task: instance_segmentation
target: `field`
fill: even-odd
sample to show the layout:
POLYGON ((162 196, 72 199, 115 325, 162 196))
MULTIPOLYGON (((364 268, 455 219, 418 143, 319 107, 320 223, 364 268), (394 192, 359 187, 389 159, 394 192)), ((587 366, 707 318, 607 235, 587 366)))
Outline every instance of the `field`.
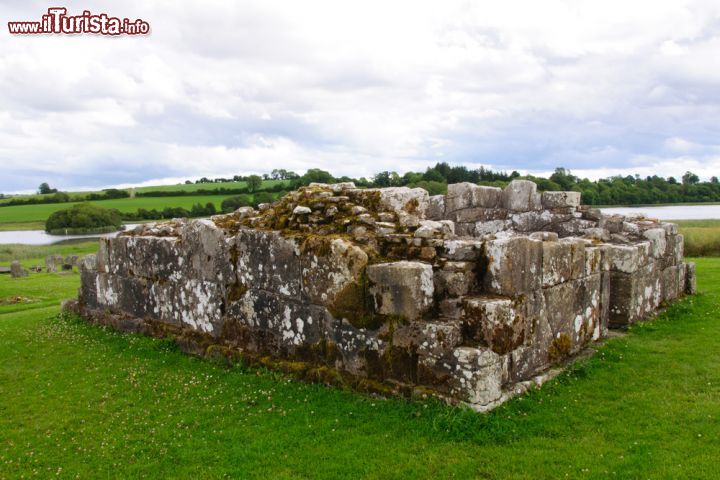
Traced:
MULTIPOLYGON (((40 477, 95 478, 162 477, 327 478, 716 478, 720 435, 720 278, 720 258, 698 259, 699 295, 671 306, 654 321, 634 326, 627 335, 604 342, 594 357, 577 363, 566 375, 485 415, 428 401, 377 398, 298 382, 274 372, 222 365, 185 356, 165 341, 115 333, 59 314, 58 301, 76 295, 78 275, 34 274, 24 279, 0 278, 0 478, 40 477)), ((35 264, 46 251, 25 247, 23 264, 35 264)), ((62 247, 90 251, 93 245, 62 247)))
MULTIPOLYGON (((189 209, 196 203, 206 204, 211 201, 219 211, 222 201, 232 195, 199 195, 197 196, 160 197, 142 197, 95 201, 89 203, 107 208, 114 208, 124 212, 136 212, 138 208, 153 209, 161 210, 166 207, 180 207, 189 209)), ((70 207, 72 203, 20 205, 17 206, 0 207, 0 230, 44 229, 44 222, 50 214, 56 211, 70 207)))
POLYGON ((84 255, 97 252, 98 240, 84 240, 82 241, 76 241, 64 242, 59 244, 46 246, 34 246, 18 244, 4 244, 0 245, 0 264, 6 264, 14 260, 18 260, 27 266, 36 265, 44 265, 44 258, 49 255, 56 254, 65 255, 84 255))
POLYGON ((720 255, 720 220, 683 220, 674 222, 678 223, 680 231, 685 236, 685 254, 689 256, 716 256, 720 255))
MULTIPOLYGON (((195 192, 199 190, 230 189, 238 189, 247 187, 247 182, 217 182, 219 183, 184 184, 148 186, 135 188, 135 192, 161 192, 172 191, 195 192)), ((10 198, 0 199, 0 204, 9 202, 12 198, 19 199, 25 199, 34 198, 41 199, 47 197, 51 197, 55 194, 32 194, 28 195, 17 195, 10 198)), ((79 191, 75 192, 67 192, 73 200, 80 199, 85 195, 92 193, 102 193, 102 191, 79 191)), ((289 182, 285 180, 266 180, 262 182, 262 189, 270 188, 278 184, 283 184, 289 182)))

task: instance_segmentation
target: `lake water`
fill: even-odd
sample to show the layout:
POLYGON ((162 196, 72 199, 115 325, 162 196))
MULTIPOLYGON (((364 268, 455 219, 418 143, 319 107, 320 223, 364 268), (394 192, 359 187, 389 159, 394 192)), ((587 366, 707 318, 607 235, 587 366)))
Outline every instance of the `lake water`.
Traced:
MULTIPOLYGON (((0 244, 15 244, 38 245, 50 245, 63 242, 104 237, 115 237, 119 232, 114 232, 103 234, 77 235, 51 235, 41 230, 26 230, 24 231, 0 231, 0 244)), ((132 229, 137 225, 125 225, 126 229, 132 229)))
POLYGON ((644 213, 650 218, 656 218, 662 220, 693 220, 720 219, 720 205, 677 205, 673 206, 628 207, 623 207, 601 208, 602 212, 606 214, 616 214, 627 215, 633 213, 644 213))
MULTIPOLYGON (((618 214, 627 215, 631 213, 643 213, 650 218, 656 218, 662 220, 687 220, 720 219, 720 205, 678 205, 676 206, 623 207, 601 208, 602 212, 608 214, 618 214)), ((0 232, 0 244, 7 244, 18 243, 32 245, 47 245, 80 239, 116 236, 117 232, 99 235, 50 235, 40 230, 28 230, 26 231, 10 231, 0 232)), ((135 225, 126 225, 127 229, 135 228, 135 225)))

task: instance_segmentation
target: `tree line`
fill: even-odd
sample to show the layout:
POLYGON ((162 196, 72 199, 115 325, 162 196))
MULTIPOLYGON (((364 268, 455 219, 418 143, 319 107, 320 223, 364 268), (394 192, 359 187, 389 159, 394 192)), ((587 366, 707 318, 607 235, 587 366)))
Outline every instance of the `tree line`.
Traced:
MULTIPOLYGON (((523 178, 536 182, 540 191, 557 191, 566 190, 582 192, 583 203, 591 205, 634 205, 647 204, 720 202, 720 183, 716 175, 703 183, 695 173, 687 172, 680 178, 654 176, 614 176, 593 181, 573 175, 570 170, 559 167, 547 178, 529 175, 523 176, 516 171, 509 172, 495 171, 481 167, 474 169, 441 162, 421 172, 408 172, 401 175, 393 171, 382 171, 369 178, 334 177, 331 173, 320 169, 310 169, 302 175, 287 170, 277 169, 268 174, 209 179, 205 177, 193 182, 197 184, 209 184, 225 182, 245 182, 245 186, 234 188, 230 187, 204 188, 194 191, 172 190, 145 191, 136 193, 137 197, 158 197, 212 195, 234 195, 223 202, 222 210, 226 211, 233 206, 244 206, 267 202, 286 192, 314 182, 327 183, 350 180, 360 187, 381 187, 404 186, 425 188, 432 195, 446 193, 448 184, 464 182, 502 187, 514 179, 523 178), (277 183, 265 184, 265 180, 282 180, 277 183)), ((57 191, 44 182, 39 189, 49 194, 41 197, 17 198, 0 204, 4 206, 44 203, 61 203, 73 201, 98 200, 130 197, 126 190, 109 189, 80 196, 57 191)), ((145 219, 144 215, 159 215, 164 219, 163 211, 138 211, 136 219, 145 219)), ((194 183, 189 180, 185 184, 194 183)))

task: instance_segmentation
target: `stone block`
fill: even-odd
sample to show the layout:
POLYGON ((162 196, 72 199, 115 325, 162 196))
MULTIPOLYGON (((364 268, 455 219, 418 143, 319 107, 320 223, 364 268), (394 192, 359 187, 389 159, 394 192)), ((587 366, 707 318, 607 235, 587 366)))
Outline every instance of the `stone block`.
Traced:
POLYGON ((603 271, 600 275, 601 282, 600 299, 600 311, 599 338, 605 338, 608 333, 609 325, 610 305, 611 301, 610 297, 611 293, 611 274, 607 271, 603 271))
POLYGON ((476 236, 476 229, 475 223, 455 223, 455 232, 457 236, 462 237, 469 237, 476 236))
POLYGON ((517 212, 524 212, 534 210, 540 210, 542 207, 540 194, 538 193, 536 184, 527 180, 514 180, 502 191, 502 205, 505 209, 517 212))
POLYGON ((636 271, 647 262, 646 251, 637 245, 623 245, 609 244, 607 248, 606 253, 609 269, 614 271, 626 273, 632 273, 636 271))
MULTIPOLYGON (((459 297, 467 294, 475 287, 476 281, 476 273, 471 270, 454 268, 446 264, 443 268, 436 271, 434 276, 435 292, 442 297, 459 297)), ((448 262, 452 264, 456 262, 448 262)))
POLYGON ((401 316, 408 320, 414 320, 419 318, 432 307, 434 290, 432 266, 421 262, 405 261, 372 265, 367 267, 370 294, 373 299, 375 312, 382 315, 388 315, 401 316))
POLYGON ((661 275, 662 279, 662 292, 663 298, 667 301, 671 301, 679 296, 685 289, 685 285, 678 282, 678 268, 683 268, 683 266, 669 266, 663 270, 661 275))
POLYGON ((678 231, 678 227, 677 224, 673 223, 661 223, 659 226, 665 230, 666 236, 677 235, 678 231))
POLYGON ((496 353, 502 355, 508 353, 523 344, 525 337, 525 317, 522 311, 518 309, 515 301, 507 298, 487 297, 468 297, 463 300, 464 312, 462 320, 464 334, 472 341, 488 347, 496 353))
POLYGON ((483 410, 487 408, 491 408, 502 398, 502 380, 505 375, 505 362, 502 357, 488 349, 484 349, 468 347, 459 347, 453 351, 453 357, 456 367, 451 373, 451 394, 470 404, 475 408, 483 410))
POLYGON ((529 235, 529 239, 551 242, 558 241, 559 237, 557 233, 553 232, 543 231, 537 231, 539 232, 534 232, 529 235))
POLYGON ((530 310, 526 319, 526 325, 525 344, 513 350, 510 354, 511 358, 509 376, 511 382, 527 380, 550 366, 549 349, 554 339, 545 311, 544 296, 540 291, 529 296, 526 305, 526 311, 530 310))
POLYGON ((580 218, 572 218, 572 219, 557 224, 554 229, 558 233, 560 237, 577 236, 583 236, 587 230, 597 227, 597 223, 593 221, 587 220, 580 218))
POLYGON ((547 191, 542 193, 542 206, 546 209, 551 209, 571 207, 579 207, 581 200, 581 196, 580 192, 568 191, 547 191))
POLYGON ((455 233, 455 226, 454 222, 447 220, 442 221, 424 220, 420 220, 420 225, 414 233, 414 237, 419 238, 431 238, 443 236, 453 236, 455 233))
POLYGON ((494 209, 500 206, 502 194, 502 189, 495 187, 481 186, 466 182, 453 184, 448 185, 448 193, 445 200, 446 204, 445 208, 446 214, 461 210, 473 208, 483 208, 494 209))
MULTIPOLYGON (((185 276, 195 276, 196 271, 191 270, 186 257, 179 247, 180 243, 176 237, 148 237, 121 237, 110 243, 113 247, 110 251, 113 256, 111 260, 114 272, 121 275, 142 277, 149 279, 178 279, 185 276), (123 252, 124 258, 118 258, 119 252, 123 252)), ((203 259, 209 264, 204 268, 206 272, 213 268, 212 262, 208 262, 204 255, 203 259)), ((193 246, 188 246, 185 250, 189 250, 193 246)), ((213 278, 210 274, 207 278, 213 278)), ((213 276, 217 279, 217 273, 213 276)))
POLYGON ((602 278, 599 273, 588 277, 543 289, 548 320, 554 339, 565 337, 567 343, 567 352, 562 351, 556 352, 565 355, 570 354, 578 351, 594 338, 599 338, 601 331, 602 316, 601 295, 602 278))
POLYGON ((508 211, 504 209, 479 207, 474 207, 447 213, 446 217, 454 222, 463 223, 470 223, 483 222, 497 220, 504 220, 508 218, 508 211))
POLYGON ((231 304, 227 312, 224 331, 220 335, 230 343, 239 342, 250 342, 239 345, 254 351, 287 354, 299 345, 316 343, 326 336, 326 310, 322 307, 292 300, 284 296, 261 290, 251 289, 244 293, 241 298, 231 304), (234 333, 230 327, 234 323, 239 323, 265 333, 249 339, 234 337, 234 333))
POLYGON ((641 294, 641 290, 642 282, 639 274, 635 273, 627 273, 619 271, 610 271, 610 278, 609 326, 612 328, 623 328, 633 323, 641 318, 641 307, 638 300, 641 294))
POLYGON ((511 217, 512 225, 513 229, 519 232, 533 232, 551 229, 547 227, 553 223, 554 214, 546 210, 540 211, 532 211, 512 214, 511 217))
POLYGON ((272 232, 246 229, 239 231, 235 239, 236 249, 236 273, 239 283, 246 288, 261 289, 296 299, 302 294, 302 268, 300 260, 300 246, 295 239, 282 237, 279 232, 272 232))
POLYGON ((598 222, 601 220, 602 216, 601 210, 597 208, 593 208, 585 206, 581 206, 579 209, 581 213, 581 218, 598 222))
POLYGON ((649 252, 650 256, 657 259, 665 255, 667 246, 666 237, 666 230, 663 228, 653 228, 644 231, 642 235, 645 238, 649 240, 650 244, 649 252))
POLYGON ((302 271, 302 288, 306 296, 311 303, 322 305, 328 305, 334 302, 339 294, 351 284, 357 282, 368 262, 368 256, 361 248, 344 239, 336 238, 308 238, 302 245, 300 259, 302 271))
MULTIPOLYGON (((230 249, 233 240, 228 240, 224 232, 211 221, 202 219, 190 221, 181 229, 181 237, 182 241, 179 246, 181 253, 184 263, 181 267, 186 271, 190 271, 193 277, 206 281, 218 281, 225 284, 234 283, 235 277, 230 249)), ((157 250, 160 258, 166 257, 165 263, 170 264, 173 257, 173 245, 164 245, 157 250)), ((240 245, 236 238, 236 245, 240 245)))
POLYGON ((610 241, 611 237, 609 231, 603 228, 596 227, 594 228, 585 229, 584 233, 583 238, 588 239, 594 241, 602 242, 606 242, 610 241))
POLYGON ((46 273, 56 273, 61 266, 63 261, 62 256, 58 255, 50 255, 45 257, 46 273))
POLYGON ((96 254, 90 254, 81 258, 79 264, 79 268, 81 280, 81 284, 79 294, 79 301, 81 305, 96 309, 98 303, 97 294, 97 273, 96 254))
POLYGON ((685 263, 686 274, 685 277, 685 286, 684 290, 686 294, 693 295, 697 292, 696 275, 696 266, 694 262, 685 263))
POLYGON ((622 232, 623 223, 625 218, 624 216, 615 214, 617 215, 606 216, 602 216, 598 223, 598 227, 607 229, 611 234, 616 234, 622 232))
POLYGON ((426 218, 433 220, 441 220, 445 218, 445 195, 435 195, 429 197, 428 202, 428 208, 426 212, 426 218))
POLYGON ((470 240, 466 239, 455 239, 451 240, 445 240, 441 249, 440 256, 449 260, 458 261, 477 261, 482 255, 484 241, 477 239, 470 240))
POLYGON ((625 221, 622 225, 622 233, 627 236, 640 236, 641 232, 639 225, 633 222, 625 221))
POLYGON ((11 278, 20 278, 28 276, 28 270, 24 269, 21 265, 19 261, 12 261, 10 268, 11 278))
POLYGON ((512 226, 511 220, 492 220, 488 221, 475 222, 473 230, 475 236, 485 236, 494 234, 505 231, 510 230, 512 226))
POLYGON ((455 298, 446 298, 439 301, 439 313, 442 318, 453 319, 459 319, 463 313, 462 302, 462 297, 455 298))
POLYGON ((542 242, 542 286, 547 287, 552 286, 582 277, 585 271, 585 245, 583 241, 578 239, 563 239, 556 242, 542 242))
POLYGON ((677 234, 675 240, 674 245, 674 249, 671 255, 671 257, 675 265, 679 265, 683 261, 684 253, 684 236, 681 234, 677 234))
POLYGON ((484 281, 486 291, 502 295, 513 296, 540 288, 542 272, 542 254, 543 242, 531 239, 525 236, 517 236, 486 241, 485 260, 487 266, 484 281))
POLYGON ((415 352, 421 356, 428 356, 436 359, 447 356, 462 342, 462 336, 460 322, 456 321, 448 321, 444 322, 412 322, 406 325, 401 325, 396 327, 392 337, 392 346, 404 349, 408 349, 415 352))
POLYGON ((584 275, 587 276, 603 272, 609 270, 609 266, 607 253, 608 245, 601 245, 587 244, 585 247, 585 262, 584 275))
POLYGON ((398 214, 403 213, 416 216, 420 219, 424 218, 429 205, 429 195, 427 191, 421 188, 394 187, 376 190, 380 192, 380 205, 385 208, 393 211, 398 214))

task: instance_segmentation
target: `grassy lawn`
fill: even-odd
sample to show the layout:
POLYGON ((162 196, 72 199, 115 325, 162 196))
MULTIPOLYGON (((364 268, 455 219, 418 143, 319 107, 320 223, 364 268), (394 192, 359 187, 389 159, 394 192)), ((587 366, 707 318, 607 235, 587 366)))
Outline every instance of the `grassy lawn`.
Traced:
MULTIPOLYGON (((229 189, 238 189, 247 187, 247 182, 217 182, 219 183, 189 184, 163 185, 139 187, 135 188, 136 192, 176 191, 193 192, 200 190, 211 190, 224 188, 229 189)), ((55 194, 30 194, 28 195, 18 195, 0 200, 0 204, 6 203, 14 199, 44 198, 53 196, 55 194)), ((79 191, 75 192, 66 192, 74 199, 81 199, 86 195, 90 193, 102 193, 102 191, 79 191)), ((262 182, 262 188, 269 188, 277 184, 289 183, 289 181, 283 180, 267 180, 262 182)))
MULTIPOLYGON (((200 195, 198 196, 158 197, 142 197, 95 201, 89 203, 107 208, 114 208, 124 212, 135 212, 138 208, 153 209, 161 210, 166 207, 180 207, 188 209, 198 202, 204 205, 209 202, 213 202, 219 211, 222 201, 232 195, 200 195)), ((51 213, 70 207, 72 203, 21 205, 0 208, 0 228, 4 227, 11 230, 21 230, 24 225, 33 226, 42 221, 40 229, 44 228, 44 222, 51 213)))
POLYGON ((720 220, 681 220, 679 221, 672 221, 678 224, 680 232, 685 236, 685 253, 689 256, 701 256, 720 255, 720 220))
POLYGON ((605 342, 594 357, 575 365, 571 371, 537 390, 484 415, 431 402, 383 399, 301 383, 273 372, 225 366, 184 356, 168 342, 118 333, 85 324, 72 317, 58 317, 60 299, 74 296, 79 283, 78 275, 34 274, 22 280, 0 276, 0 478, 40 477, 95 478, 161 477, 204 478, 232 477, 253 478, 717 478, 720 429, 720 258, 698 259, 699 295, 672 306, 656 320, 632 328, 628 335, 605 342), (21 303, 11 303, 16 296, 26 297, 21 303))
POLYGON ((79 240, 77 241, 69 241, 47 246, 33 246, 21 244, 4 244, 0 245, 0 264, 5 264, 17 259, 26 267, 40 264, 44 265, 44 257, 55 254, 66 256, 67 255, 83 255, 97 252, 98 240, 79 240))

